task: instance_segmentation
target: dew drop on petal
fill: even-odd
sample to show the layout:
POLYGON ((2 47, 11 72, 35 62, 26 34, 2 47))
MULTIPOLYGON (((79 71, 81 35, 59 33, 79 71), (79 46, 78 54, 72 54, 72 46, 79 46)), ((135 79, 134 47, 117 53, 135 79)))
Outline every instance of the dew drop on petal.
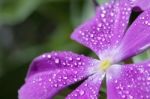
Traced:
POLYGON ((84 95, 85 92, 82 90, 79 91, 80 95, 84 95))
POLYGON ((49 58, 51 58, 51 55, 46 56, 49 58))
POLYGON ((56 58, 55 61, 56 65, 57 64, 59 63, 59 59, 56 58))

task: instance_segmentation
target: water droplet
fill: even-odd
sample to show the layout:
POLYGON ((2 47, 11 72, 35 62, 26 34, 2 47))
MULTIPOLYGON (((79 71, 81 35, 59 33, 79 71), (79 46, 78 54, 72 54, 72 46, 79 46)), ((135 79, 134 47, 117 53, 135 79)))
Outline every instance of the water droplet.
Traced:
POLYGON ((77 59, 78 61, 81 60, 79 57, 77 59))
POLYGON ((64 62, 61 64, 66 65, 66 63, 64 62))
POLYGON ((58 64, 59 63, 59 59, 55 59, 55 63, 58 64))
POLYGON ((58 85, 56 84, 54 84, 54 87, 58 87, 58 85))
POLYGON ((100 31, 100 28, 97 28, 97 31, 100 31))
POLYGON ((74 79, 75 83, 77 80, 75 77, 74 79))
POLYGON ((83 86, 87 86, 87 82, 86 84, 83 86))
POLYGON ((38 81, 42 81, 42 78, 39 78, 38 81))
POLYGON ((84 93, 83 89, 82 91, 81 89, 79 93, 81 94, 79 95, 81 95, 85 94, 84 93))
POLYGON ((103 25, 100 23, 99 22, 98 27, 101 27, 103 25))
POLYGON ((33 85, 36 81, 34 80, 32 81, 33 85))
POLYGON ((66 75, 65 77, 62 78, 67 79, 66 75))
POLYGON ((150 77, 148 77, 147 80, 150 80, 150 77))
POLYGON ((92 34, 89 36, 92 38, 95 36, 92 34))
POLYGON ((112 12, 109 14, 112 16, 114 16, 114 13, 112 12))
POLYGON ((49 58, 51 58, 51 55, 46 56, 49 58))
POLYGON ((73 60, 70 56, 69 59, 71 62, 73 60))
POLYGON ((44 55, 46 54, 42 55, 43 58, 47 57, 44 55))
POLYGON ((123 95, 122 94, 122 98, 125 98, 127 96, 123 95))
POLYGON ((51 82, 52 81, 50 77, 49 79, 47 80, 51 82))
POLYGON ((105 17, 105 14, 102 13, 101 16, 102 18, 105 17))
POLYGON ((75 96, 77 96, 76 92, 74 95, 75 96))
POLYGON ((129 99, 133 99, 133 96, 129 95, 129 99))

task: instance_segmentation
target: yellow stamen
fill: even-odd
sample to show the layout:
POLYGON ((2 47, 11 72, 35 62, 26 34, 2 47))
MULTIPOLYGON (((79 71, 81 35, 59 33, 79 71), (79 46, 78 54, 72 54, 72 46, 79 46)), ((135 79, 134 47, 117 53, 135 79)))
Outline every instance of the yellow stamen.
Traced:
POLYGON ((103 60, 102 62, 101 60, 100 69, 102 70, 106 70, 111 64, 110 60, 103 60))

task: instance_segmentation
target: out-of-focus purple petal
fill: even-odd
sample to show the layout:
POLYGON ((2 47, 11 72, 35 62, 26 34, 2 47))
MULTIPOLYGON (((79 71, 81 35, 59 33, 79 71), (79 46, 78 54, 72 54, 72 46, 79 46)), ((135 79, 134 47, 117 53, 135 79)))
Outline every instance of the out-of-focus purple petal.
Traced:
POLYGON ((120 69, 119 67, 119 69, 115 67, 111 67, 109 71, 108 69, 107 76, 107 94, 108 99, 150 99, 150 61, 147 61, 142 63, 136 64, 123 65, 120 69), (118 71, 117 73, 115 72, 118 71))
POLYGON ((78 42, 88 47, 93 50, 93 51, 97 53, 97 55, 101 57, 102 53, 106 50, 108 49, 110 50, 106 53, 110 52, 111 53, 112 48, 116 47, 122 38, 124 34, 125 30, 127 26, 129 17, 130 17, 131 9, 129 2, 122 1, 118 1, 116 2, 112 2, 108 4, 108 3, 105 4, 100 7, 97 8, 96 16, 90 20, 86 22, 77 28, 73 33, 71 37, 78 42))
POLYGON ((134 10, 138 11, 139 10, 146 10, 150 8, 150 1, 148 0, 127 0, 130 1, 132 7, 136 7, 135 8, 134 10))
POLYGON ((150 10, 146 10, 148 11, 144 11, 133 23, 128 30, 122 41, 122 42, 119 48, 120 49, 119 53, 120 52, 117 57, 117 58, 121 60, 132 56, 140 53, 141 52, 142 52, 148 48, 150 47, 150 10))
POLYGON ((48 71, 37 73, 34 75, 28 78, 23 86, 20 88, 19 93, 19 99, 52 99, 52 97, 56 94, 62 89, 73 83, 83 79, 89 76, 90 75, 92 75, 87 72, 87 70, 81 67, 79 68, 73 68, 61 69, 57 69, 49 71, 48 71))
POLYGON ((104 76, 104 74, 95 74, 90 77, 82 84, 75 90, 70 94, 68 95, 66 99, 98 99, 100 87, 102 81, 104 76))
POLYGON ((28 71, 27 78, 34 74, 45 71, 47 71, 63 68, 74 68, 85 67, 89 67, 94 65, 94 61, 96 64, 96 60, 98 63, 98 60, 87 57, 83 55, 79 55, 72 52, 66 51, 62 52, 56 52, 46 53, 34 59, 30 66, 30 69, 28 71))

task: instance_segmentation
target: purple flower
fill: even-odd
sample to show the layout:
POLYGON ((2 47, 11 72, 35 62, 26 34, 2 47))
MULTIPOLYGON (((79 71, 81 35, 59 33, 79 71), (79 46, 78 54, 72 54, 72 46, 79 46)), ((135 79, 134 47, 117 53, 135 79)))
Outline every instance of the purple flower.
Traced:
POLYGON ((150 45, 150 9, 148 9, 150 5, 149 0, 116 0, 116 2, 107 3, 97 8, 96 15, 92 19, 78 27, 74 32, 71 37, 78 42, 88 47, 96 53, 99 58, 99 60, 88 57, 82 55, 78 55, 74 53, 65 51, 63 52, 56 52, 46 53, 34 59, 30 66, 26 79, 24 84, 19 91, 19 99, 50 99, 54 96, 61 90, 66 87, 72 84, 81 80, 85 80, 82 84, 66 97, 66 99, 97 99, 102 81, 106 74, 107 90, 107 99, 150 99, 150 61, 146 61, 141 63, 131 64, 120 64, 119 62, 125 59, 135 55, 142 52, 147 49, 150 45), (139 10, 139 8, 144 11, 138 17, 132 24, 129 28, 127 28, 130 15, 132 10, 139 10))

